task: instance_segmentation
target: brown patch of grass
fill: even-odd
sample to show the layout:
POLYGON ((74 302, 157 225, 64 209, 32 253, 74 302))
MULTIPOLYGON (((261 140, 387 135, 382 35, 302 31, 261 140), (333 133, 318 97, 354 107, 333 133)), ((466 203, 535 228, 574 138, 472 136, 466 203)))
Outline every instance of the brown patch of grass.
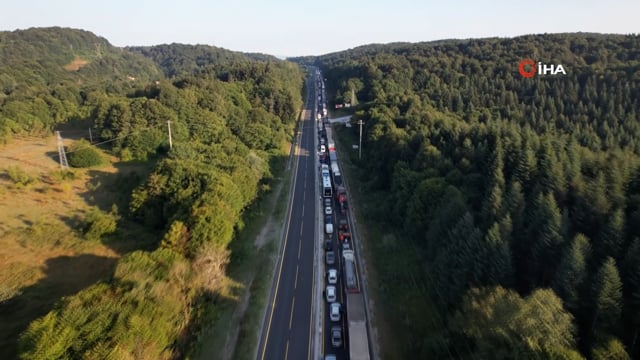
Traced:
POLYGON ((88 61, 78 57, 77 57, 68 64, 64 66, 64 69, 68 71, 77 71, 89 63, 88 61))
POLYGON ((136 224, 125 220, 119 223, 118 236, 107 242, 85 240, 80 230, 85 215, 92 205, 107 210, 116 202, 123 201, 122 187, 112 185, 121 176, 135 171, 143 179, 151 168, 150 164, 123 164, 111 163, 100 168, 72 170, 74 176, 63 176, 52 154, 58 155, 55 137, 16 140, 0 148, 0 175, 9 167, 17 167, 36 181, 28 186, 19 187, 7 176, 0 176, 0 297, 0 352, 3 358, 17 358, 17 338, 31 321, 47 313, 62 297, 72 295, 98 281, 110 278, 117 261, 123 254, 140 248, 150 243, 154 234, 136 224))

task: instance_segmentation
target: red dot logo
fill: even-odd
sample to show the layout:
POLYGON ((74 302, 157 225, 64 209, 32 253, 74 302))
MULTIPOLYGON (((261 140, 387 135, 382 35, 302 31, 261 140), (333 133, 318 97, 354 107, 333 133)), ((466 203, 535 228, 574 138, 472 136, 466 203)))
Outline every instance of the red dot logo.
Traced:
POLYGON ((536 72, 535 62, 531 59, 523 59, 519 64, 518 68, 520 75, 526 78, 530 78, 533 77, 536 72), (526 64, 530 66, 530 70, 527 71, 525 68, 526 64))

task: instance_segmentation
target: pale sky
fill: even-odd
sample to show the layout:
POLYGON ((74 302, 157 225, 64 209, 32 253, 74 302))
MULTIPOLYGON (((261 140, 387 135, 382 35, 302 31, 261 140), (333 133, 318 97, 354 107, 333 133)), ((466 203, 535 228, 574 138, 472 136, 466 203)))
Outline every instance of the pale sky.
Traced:
POLYGON ((201 0, 100 0, 21 0, 4 2, 0 10, 0 30, 12 30, 34 27, 57 26, 84 29, 104 37, 115 46, 142 45, 154 45, 167 43, 206 44, 244 52, 259 52, 280 56, 319 55, 367 44, 403 41, 413 42, 455 38, 508 37, 526 34, 569 32, 594 32, 627 34, 640 32, 640 0, 555 0, 519 1, 497 0, 493 1, 393 0, 344 1, 244 0, 231 1, 201 0))

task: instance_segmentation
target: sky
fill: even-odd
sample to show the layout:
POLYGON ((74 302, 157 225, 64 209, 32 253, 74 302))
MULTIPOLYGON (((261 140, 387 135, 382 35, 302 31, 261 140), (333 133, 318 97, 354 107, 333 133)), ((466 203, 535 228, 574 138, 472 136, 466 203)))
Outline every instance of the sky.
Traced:
POLYGON ((0 30, 9 31, 34 27, 62 26, 87 30, 105 38, 112 44, 118 46, 152 45, 172 43, 205 44, 243 52, 259 52, 283 57, 288 56, 319 55, 373 43, 385 43, 401 41, 414 42, 456 38, 509 37, 528 34, 570 32, 593 32, 627 34, 640 32, 640 0, 539 0, 519 1, 497 0, 493 1, 371 0, 367 1, 249 0, 224 1, 214 0, 98 0, 22 0, 5 2, 0 11, 0 30))

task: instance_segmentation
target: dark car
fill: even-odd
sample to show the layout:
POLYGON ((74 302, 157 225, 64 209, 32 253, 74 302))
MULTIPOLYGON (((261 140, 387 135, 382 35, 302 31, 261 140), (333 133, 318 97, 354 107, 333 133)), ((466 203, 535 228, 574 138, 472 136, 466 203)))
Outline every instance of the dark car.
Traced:
POLYGON ((325 224, 333 224, 333 219, 331 215, 327 215, 326 217, 325 215, 325 224))
POLYGON ((341 327, 337 326, 335 326, 331 328, 331 342, 333 347, 337 348, 342 346, 342 331, 341 327))
POLYGON ((331 240, 329 239, 327 240, 325 240, 325 250, 329 251, 333 250, 333 245, 331 240))
POLYGON ((327 251, 325 255, 327 265, 334 265, 335 263, 335 253, 332 251, 327 251))

